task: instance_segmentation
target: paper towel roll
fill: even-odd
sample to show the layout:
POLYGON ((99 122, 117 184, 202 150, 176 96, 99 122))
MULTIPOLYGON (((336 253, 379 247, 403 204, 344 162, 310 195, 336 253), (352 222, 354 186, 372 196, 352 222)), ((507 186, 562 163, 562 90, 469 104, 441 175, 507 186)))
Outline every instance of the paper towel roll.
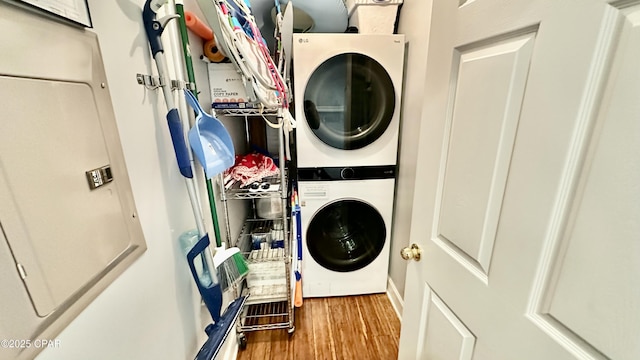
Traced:
POLYGON ((356 6, 349 20, 349 26, 357 27, 360 34, 393 34, 398 11, 398 4, 391 4, 389 5, 364 5, 356 6))
POLYGON ((223 62, 226 58, 225 54, 221 50, 219 47, 217 47, 215 39, 210 40, 205 42, 203 46, 203 52, 206 57, 212 62, 216 63, 223 62))

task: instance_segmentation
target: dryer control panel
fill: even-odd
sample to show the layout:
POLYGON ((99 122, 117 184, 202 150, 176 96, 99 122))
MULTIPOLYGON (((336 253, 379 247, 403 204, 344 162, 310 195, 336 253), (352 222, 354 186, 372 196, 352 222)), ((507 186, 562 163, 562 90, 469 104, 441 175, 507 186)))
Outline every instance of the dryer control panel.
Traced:
POLYGON ((310 168, 302 168, 298 169, 298 176, 300 181, 324 181, 347 180, 387 179, 396 177, 396 165, 388 165, 386 166, 374 166, 352 167, 332 167, 310 168))

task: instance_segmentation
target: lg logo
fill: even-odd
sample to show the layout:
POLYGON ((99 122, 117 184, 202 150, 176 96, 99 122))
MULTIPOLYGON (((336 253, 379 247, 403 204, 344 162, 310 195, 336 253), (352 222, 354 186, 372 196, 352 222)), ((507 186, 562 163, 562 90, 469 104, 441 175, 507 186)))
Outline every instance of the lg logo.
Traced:
POLYGON ((308 43, 309 41, 309 39, 307 38, 299 38, 299 43, 308 43))

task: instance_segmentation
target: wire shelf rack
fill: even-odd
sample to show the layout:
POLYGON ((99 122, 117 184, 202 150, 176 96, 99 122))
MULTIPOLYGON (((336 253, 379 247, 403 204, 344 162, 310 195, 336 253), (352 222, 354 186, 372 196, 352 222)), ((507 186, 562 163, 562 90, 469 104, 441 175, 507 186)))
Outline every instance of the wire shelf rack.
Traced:
MULTIPOLYGON (((249 187, 241 187, 238 181, 224 191, 224 196, 228 199, 253 199, 277 197, 281 197, 285 194, 287 189, 282 187, 281 178, 279 175, 266 177, 261 180, 261 184, 268 184, 268 189, 262 189, 254 190, 249 187)), ((285 178, 286 180, 286 173, 285 178)))
POLYGON ((244 109, 214 109, 217 114, 229 116, 236 116, 240 117, 249 116, 258 116, 262 115, 267 116, 273 116, 277 115, 277 109, 271 109, 265 108, 267 109, 251 108, 246 108, 244 109))
POLYGON ((269 330, 289 328, 290 326, 288 304, 286 300, 277 302, 249 305, 245 306, 241 319, 243 320, 240 326, 242 331, 269 330))

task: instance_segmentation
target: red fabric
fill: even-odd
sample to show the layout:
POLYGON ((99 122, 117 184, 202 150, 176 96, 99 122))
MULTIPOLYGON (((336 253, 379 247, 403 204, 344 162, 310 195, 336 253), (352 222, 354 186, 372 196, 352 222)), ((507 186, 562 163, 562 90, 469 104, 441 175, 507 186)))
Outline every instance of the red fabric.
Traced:
POLYGON ((242 187, 261 180, 265 177, 277 175, 280 173, 272 158, 266 156, 258 153, 251 153, 243 156, 236 155, 234 166, 229 169, 225 172, 225 179, 230 178, 241 183, 242 187))

